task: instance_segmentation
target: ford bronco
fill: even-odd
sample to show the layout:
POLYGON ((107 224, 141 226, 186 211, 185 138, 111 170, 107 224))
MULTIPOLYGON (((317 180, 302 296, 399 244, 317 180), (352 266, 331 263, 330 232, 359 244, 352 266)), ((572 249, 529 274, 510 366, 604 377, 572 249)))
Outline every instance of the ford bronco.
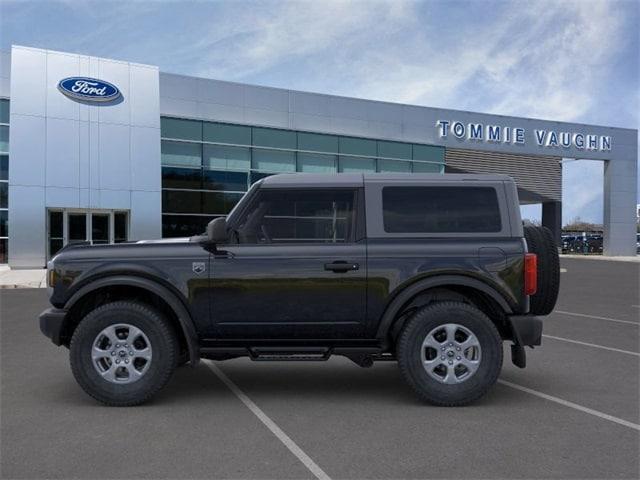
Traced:
POLYGON ((516 184, 507 175, 351 174, 285 174, 268 177, 256 182, 227 216, 213 219, 204 234, 189 238, 106 245, 67 246, 49 262, 47 276, 52 306, 40 315, 40 330, 56 344, 69 348, 71 369, 79 385, 91 396, 107 405, 128 406, 144 402, 166 385, 178 364, 197 364, 200 359, 225 360, 244 356, 257 361, 322 361, 339 354, 366 368, 378 361, 397 361, 404 378, 422 399, 437 405, 463 405, 482 397, 498 378, 503 360, 503 341, 510 341, 512 361, 521 368, 526 364, 524 347, 541 345, 542 322, 538 316, 552 312, 559 289, 559 265, 556 241, 547 228, 522 226, 516 184))

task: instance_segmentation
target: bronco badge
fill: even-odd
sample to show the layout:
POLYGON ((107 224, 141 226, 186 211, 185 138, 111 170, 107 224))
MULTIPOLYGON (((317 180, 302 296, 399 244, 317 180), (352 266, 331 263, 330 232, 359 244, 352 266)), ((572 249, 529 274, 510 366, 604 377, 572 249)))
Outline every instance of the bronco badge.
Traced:
POLYGON ((203 273, 206 269, 205 263, 203 262, 193 262, 192 265, 192 269, 194 273, 199 274, 203 273))

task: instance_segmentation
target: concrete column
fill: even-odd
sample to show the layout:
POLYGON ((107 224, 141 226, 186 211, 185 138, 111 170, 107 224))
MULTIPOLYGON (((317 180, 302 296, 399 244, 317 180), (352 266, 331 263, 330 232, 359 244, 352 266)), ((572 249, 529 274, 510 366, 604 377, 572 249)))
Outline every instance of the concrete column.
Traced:
POLYGON ((542 225, 550 229, 558 245, 560 245, 561 239, 562 217, 562 202, 542 202, 542 225))
POLYGON ((626 156, 605 162, 604 177, 604 255, 615 256, 631 256, 636 255, 636 215, 637 193, 637 142, 632 145, 626 146, 625 151, 626 156))

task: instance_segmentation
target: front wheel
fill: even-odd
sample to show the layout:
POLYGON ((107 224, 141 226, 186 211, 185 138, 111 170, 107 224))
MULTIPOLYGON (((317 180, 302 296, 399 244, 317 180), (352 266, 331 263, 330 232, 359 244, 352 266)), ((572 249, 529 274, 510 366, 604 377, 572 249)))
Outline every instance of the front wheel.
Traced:
POLYGON ((406 380, 421 398, 434 405, 447 406, 461 406, 472 402, 483 396, 496 381, 501 370, 503 359, 502 340, 493 322, 482 312, 471 305, 459 302, 442 302, 423 307, 411 317, 403 329, 397 343, 397 358, 402 373, 406 380))
POLYGON ((171 377, 177 363, 179 350, 175 334, 170 324, 161 313, 149 306, 131 301, 118 301, 101 306, 89 313, 80 323, 73 334, 70 346, 70 360, 72 371, 76 380, 86 393, 103 403, 112 406, 131 406, 143 403, 165 386, 171 377))

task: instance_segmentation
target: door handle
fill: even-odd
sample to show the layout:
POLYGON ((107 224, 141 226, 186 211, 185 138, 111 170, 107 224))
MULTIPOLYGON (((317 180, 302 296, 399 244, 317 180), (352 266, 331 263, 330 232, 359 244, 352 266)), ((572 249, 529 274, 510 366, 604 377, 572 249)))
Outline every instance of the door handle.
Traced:
POLYGON ((345 273, 349 271, 359 270, 359 264, 355 263, 352 263, 344 261, 334 261, 336 262, 328 263, 324 264, 324 269, 328 271, 332 271, 338 273, 345 273))

